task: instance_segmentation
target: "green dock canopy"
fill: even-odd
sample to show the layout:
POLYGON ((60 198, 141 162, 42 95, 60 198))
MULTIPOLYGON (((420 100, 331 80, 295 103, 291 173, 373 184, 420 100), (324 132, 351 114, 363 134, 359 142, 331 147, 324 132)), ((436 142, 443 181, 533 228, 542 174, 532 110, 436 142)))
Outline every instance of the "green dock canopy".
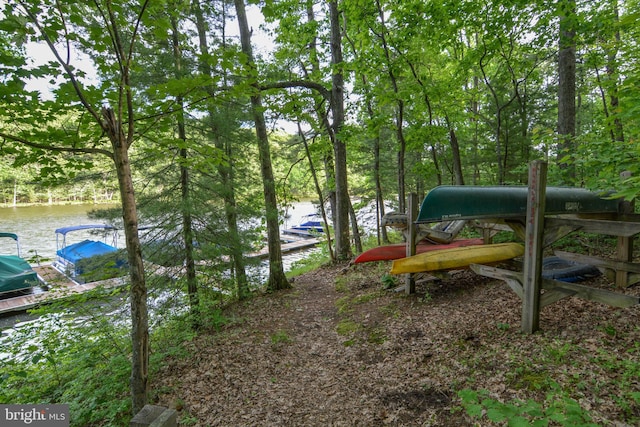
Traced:
MULTIPOLYGON (((438 186, 429 192, 423 200, 416 223, 427 223, 461 219, 496 218, 510 218, 526 216, 528 190, 527 186, 438 186)), ((594 192, 581 188, 547 187, 546 191, 545 212, 549 214, 596 213, 618 212, 619 199, 608 199, 600 193, 594 192)))

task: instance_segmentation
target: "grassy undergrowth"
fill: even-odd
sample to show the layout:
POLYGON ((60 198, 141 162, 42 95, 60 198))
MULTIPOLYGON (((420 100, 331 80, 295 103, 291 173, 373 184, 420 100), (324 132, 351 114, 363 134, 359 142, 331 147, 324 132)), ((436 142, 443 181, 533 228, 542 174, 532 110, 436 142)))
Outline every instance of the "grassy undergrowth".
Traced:
MULTIPOLYGON (((128 303, 125 289, 104 292, 100 290, 72 297, 33 311, 36 319, 14 329, 10 337, 3 338, 0 354, 0 404, 69 404, 71 426, 128 426, 131 418, 131 400, 129 387, 131 346, 128 303)), ((151 378, 167 357, 190 357, 188 346, 183 345, 198 334, 192 330, 193 320, 188 313, 177 313, 171 308, 160 308, 156 315, 163 319, 150 327, 150 373, 151 378)), ((218 292, 203 290, 200 294, 200 324, 203 330, 216 330, 234 320, 224 317, 223 306, 234 300, 218 292)), ((329 260, 325 248, 297 263, 290 277, 315 269, 329 260)), ((275 347, 290 338, 283 334, 276 334, 271 338, 275 347)), ((152 390, 148 400, 153 403, 155 396, 152 390)), ((173 295, 183 295, 179 289, 174 289, 173 295)))
MULTIPOLYGON (((37 318, 12 329, 13 333, 3 339, 0 355, 0 404, 69 404, 70 426, 128 426, 132 417, 129 382, 131 367, 131 346, 128 305, 125 291, 120 294, 98 291, 67 299, 63 303, 46 306, 35 311, 37 318), (117 305, 123 310, 113 310, 117 305)), ((166 356, 189 357, 189 352, 183 344, 196 336, 191 327, 193 323, 189 314, 172 314, 150 329, 151 352, 149 373, 152 378, 166 356)), ((201 299, 203 315, 200 322, 206 330, 214 330, 231 321, 222 315, 221 301, 201 299)), ((148 397, 153 404, 154 392, 148 397)))

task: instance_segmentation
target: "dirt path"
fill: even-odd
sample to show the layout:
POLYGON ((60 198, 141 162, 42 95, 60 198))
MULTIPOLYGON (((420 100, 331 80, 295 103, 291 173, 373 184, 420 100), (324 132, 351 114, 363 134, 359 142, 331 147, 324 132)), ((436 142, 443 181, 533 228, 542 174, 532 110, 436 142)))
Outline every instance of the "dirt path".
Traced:
MULTIPOLYGON (((473 421, 460 409, 459 389, 485 389, 498 400, 535 399, 544 402, 546 394, 556 383, 576 392, 569 393, 603 424, 618 421, 620 426, 640 420, 640 400, 623 409, 614 399, 619 389, 610 372, 593 362, 598 354, 616 352, 619 361, 640 370, 640 311, 637 307, 619 310, 573 298, 542 311, 543 331, 530 337, 519 332, 520 302, 506 285, 465 272, 455 273, 443 281, 420 281, 417 295, 410 296, 382 289, 380 277, 385 267, 325 267, 297 278, 291 291, 258 297, 228 309, 224 314, 231 321, 219 331, 203 334, 183 346, 189 355, 167 359, 151 387, 158 392, 156 403, 179 408, 183 425, 212 426, 372 426, 384 425, 433 426, 472 425, 473 421)), ((624 386, 640 393, 640 382, 624 386)), ((638 294, 638 288, 628 292, 638 294)))

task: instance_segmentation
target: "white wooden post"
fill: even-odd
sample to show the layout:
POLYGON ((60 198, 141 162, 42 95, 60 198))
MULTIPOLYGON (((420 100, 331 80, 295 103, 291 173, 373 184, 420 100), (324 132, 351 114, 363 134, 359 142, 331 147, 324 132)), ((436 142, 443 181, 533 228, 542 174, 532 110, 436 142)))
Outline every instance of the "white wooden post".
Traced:
POLYGON ((523 275, 523 303, 521 328, 523 332, 531 334, 539 329, 540 297, 544 222, 546 187, 547 163, 540 160, 531 162, 529 169, 528 193, 526 219, 524 264, 523 275))

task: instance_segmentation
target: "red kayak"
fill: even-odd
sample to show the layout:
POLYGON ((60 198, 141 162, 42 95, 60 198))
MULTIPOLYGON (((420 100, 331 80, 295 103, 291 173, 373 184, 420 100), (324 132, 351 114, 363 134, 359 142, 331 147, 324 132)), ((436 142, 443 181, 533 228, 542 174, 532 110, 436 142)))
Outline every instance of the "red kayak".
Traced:
MULTIPOLYGON (((397 244, 387 245, 370 249, 359 255, 354 261, 354 263, 359 263, 377 261, 393 260, 407 257, 406 256, 406 243, 401 243, 397 244)), ((445 249, 475 245, 483 245, 483 239, 479 238, 474 238, 472 239, 466 239, 454 240, 450 243, 446 244, 441 244, 421 243, 416 246, 416 254, 418 254, 435 250, 445 249)))

